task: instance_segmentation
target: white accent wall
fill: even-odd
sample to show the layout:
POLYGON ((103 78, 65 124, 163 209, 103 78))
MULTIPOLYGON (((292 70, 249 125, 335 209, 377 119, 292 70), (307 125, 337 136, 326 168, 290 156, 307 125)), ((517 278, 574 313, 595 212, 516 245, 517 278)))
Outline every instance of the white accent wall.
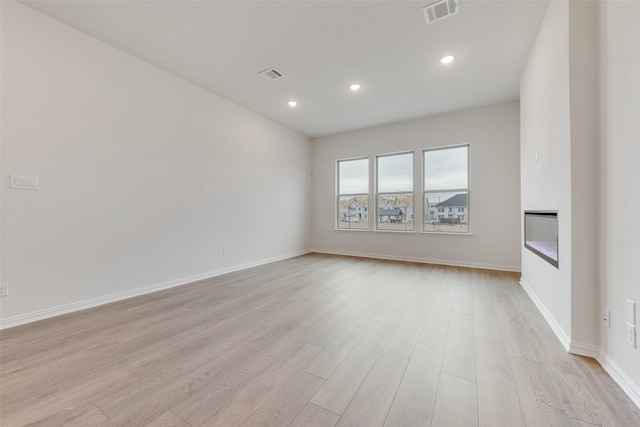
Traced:
MULTIPOLYGON (((520 270, 519 173, 519 104, 512 102, 341 134, 313 139, 312 236, 314 250, 321 252, 374 257, 518 271, 520 270), (374 159, 376 155, 404 151, 414 151, 415 224, 417 233, 336 230, 336 160, 365 156, 374 159), (422 214, 422 149, 461 144, 469 144, 470 221, 471 235, 419 233, 422 214)), ((370 211, 375 212, 374 196, 374 160, 370 164, 370 211)))
POLYGON ((588 310, 576 309, 580 307, 595 307, 597 299, 597 231, 598 143, 597 14, 596 2, 551 2, 521 80, 521 180, 522 210, 557 210, 559 226, 559 265, 557 269, 528 250, 522 249, 522 281, 567 347, 572 341, 576 345, 594 345, 597 339, 597 318, 588 310))
POLYGON ((526 249, 522 249, 522 281, 523 285, 569 351, 597 358, 635 403, 640 406, 640 350, 626 343, 626 298, 640 303, 640 187, 640 121, 640 50, 640 3, 627 2, 551 1, 521 80, 521 185, 522 209, 557 209, 559 216, 559 269, 555 268, 526 249), (605 309, 610 308, 611 328, 602 321, 605 309))
POLYGON ((618 376, 627 382, 627 391, 640 407, 640 347, 633 348, 628 345, 625 334, 626 330, 625 301, 629 299, 636 302, 636 335, 639 340, 638 328, 640 324, 640 47, 640 2, 602 2, 600 6, 601 62, 601 128, 602 142, 601 146, 599 207, 601 212, 599 224, 604 233, 599 246, 601 266, 600 306, 595 311, 596 316, 605 305, 611 309, 611 328, 607 329, 600 321, 600 346, 603 362, 619 369, 618 376))
POLYGON ((521 155, 520 159, 522 210, 558 210, 559 252, 559 264, 558 269, 522 246, 522 282, 543 304, 542 310, 547 310, 555 323, 554 328, 567 346, 571 331, 571 270, 572 260, 571 229, 571 151, 569 71, 569 10, 567 2, 551 2, 521 79, 521 155))
POLYGON ((311 149, 309 139, 64 25, 18 3, 2 1, 2 101, 1 160, 2 268, 0 280, 9 283, 9 296, 0 298, 1 324, 9 326, 64 312, 305 252, 310 248, 309 227, 311 149), (39 176, 39 191, 10 189, 9 176, 13 174, 39 176), (223 257, 223 249, 229 249, 229 257, 223 257))

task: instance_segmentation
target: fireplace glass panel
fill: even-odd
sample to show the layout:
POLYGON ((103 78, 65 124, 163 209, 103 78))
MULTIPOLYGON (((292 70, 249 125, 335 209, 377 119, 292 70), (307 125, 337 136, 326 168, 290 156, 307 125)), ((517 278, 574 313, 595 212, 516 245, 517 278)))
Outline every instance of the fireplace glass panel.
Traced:
POLYGON ((556 267, 558 267, 558 224, 557 211, 526 211, 524 223, 525 243, 525 247, 556 267))

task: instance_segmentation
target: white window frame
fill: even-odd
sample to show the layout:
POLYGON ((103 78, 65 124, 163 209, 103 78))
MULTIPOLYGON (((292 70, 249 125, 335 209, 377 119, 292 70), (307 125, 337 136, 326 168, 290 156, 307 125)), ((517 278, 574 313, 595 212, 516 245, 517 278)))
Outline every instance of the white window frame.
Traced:
POLYGON ((415 151, 411 150, 405 151, 381 154, 375 156, 375 189, 374 193, 375 219, 375 226, 374 231, 379 232, 413 233, 416 233, 417 230, 415 222, 416 215, 415 204, 415 151), (412 180, 412 191, 381 192, 379 190, 379 158, 401 155, 405 155, 410 153, 412 157, 412 172, 411 176, 412 180), (396 194, 410 194, 413 198, 413 208, 412 229, 408 230, 380 229, 379 214, 379 196, 394 195, 396 194))
MULTIPOLYGON (((443 146, 427 148, 422 150, 422 203, 423 209, 422 226, 422 233, 454 235, 471 235, 470 210, 471 205, 470 176, 470 144, 459 144, 455 145, 443 146), (432 151, 440 151, 450 149, 460 148, 461 147, 466 147, 466 152, 467 184, 466 188, 452 187, 444 188, 441 192, 465 192, 467 196, 466 212, 463 212, 463 217, 466 218, 467 227, 467 231, 462 232, 435 230, 428 230, 426 224, 426 217, 429 211, 426 201, 427 199, 427 193, 431 193, 435 191, 425 189, 425 170, 426 166, 425 157, 425 153, 432 151)), ((436 208, 436 215, 442 218, 440 208, 436 208)), ((456 209, 456 215, 460 212, 456 209)), ((445 211, 445 219, 447 216, 445 211)), ((449 209, 444 210, 449 212, 449 209)))
POLYGON ((371 226, 370 217, 371 210, 370 208, 371 204, 370 195, 370 170, 371 166, 369 157, 356 157, 354 158, 338 159, 336 162, 336 184, 335 215, 335 229, 341 231, 369 231, 371 226), (367 160, 367 187, 369 191, 366 193, 342 193, 340 187, 340 162, 358 161, 359 160, 367 160), (367 197, 367 213, 366 228, 340 228, 341 218, 341 197, 347 197, 345 196, 354 197, 367 197))

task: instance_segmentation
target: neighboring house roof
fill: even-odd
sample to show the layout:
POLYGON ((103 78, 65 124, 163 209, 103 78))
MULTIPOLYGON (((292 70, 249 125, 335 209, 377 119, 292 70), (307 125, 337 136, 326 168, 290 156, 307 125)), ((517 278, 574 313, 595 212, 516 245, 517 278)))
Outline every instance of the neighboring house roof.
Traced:
POLYGON ((368 204, 369 204, 367 199, 363 200, 355 196, 349 199, 344 199, 340 200, 340 204, 343 208, 347 208, 354 204, 354 203, 363 207, 363 208, 367 208, 368 204))
POLYGON ((361 206, 366 209, 368 206, 367 200, 363 200, 359 198, 355 197, 353 197, 349 199, 344 199, 340 200, 340 204, 342 208, 349 208, 352 204, 356 204, 361 206))
POLYGON ((379 211, 379 215, 382 216, 400 216, 401 214, 401 209, 390 209, 380 208, 379 211))
POLYGON ((452 207, 450 206, 458 207, 467 206, 467 194, 462 193, 464 194, 457 194, 454 196, 450 198, 445 201, 438 204, 435 206, 442 207, 452 207))
POLYGON ((361 206, 362 207, 366 209, 368 206, 368 204, 366 200, 359 199, 355 197, 352 203, 352 204, 356 204, 361 206))

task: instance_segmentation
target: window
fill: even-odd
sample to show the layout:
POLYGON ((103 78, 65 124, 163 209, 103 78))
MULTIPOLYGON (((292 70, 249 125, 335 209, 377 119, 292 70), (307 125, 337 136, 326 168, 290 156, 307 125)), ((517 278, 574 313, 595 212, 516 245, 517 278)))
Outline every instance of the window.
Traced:
POLYGON ((337 221, 337 229, 369 229, 368 213, 369 203, 369 158, 361 158, 363 159, 346 160, 338 161, 337 167, 338 171, 337 221))
POLYGON ((469 145, 444 148, 425 150, 423 163, 424 171, 424 214, 423 231, 431 232, 469 233, 469 199, 468 176, 468 159, 469 145), (446 208, 447 216, 442 215, 446 208))
POLYGON ((379 156, 377 158, 377 184, 376 203, 377 216, 376 230, 414 231, 413 162, 413 153, 407 153, 379 156))

